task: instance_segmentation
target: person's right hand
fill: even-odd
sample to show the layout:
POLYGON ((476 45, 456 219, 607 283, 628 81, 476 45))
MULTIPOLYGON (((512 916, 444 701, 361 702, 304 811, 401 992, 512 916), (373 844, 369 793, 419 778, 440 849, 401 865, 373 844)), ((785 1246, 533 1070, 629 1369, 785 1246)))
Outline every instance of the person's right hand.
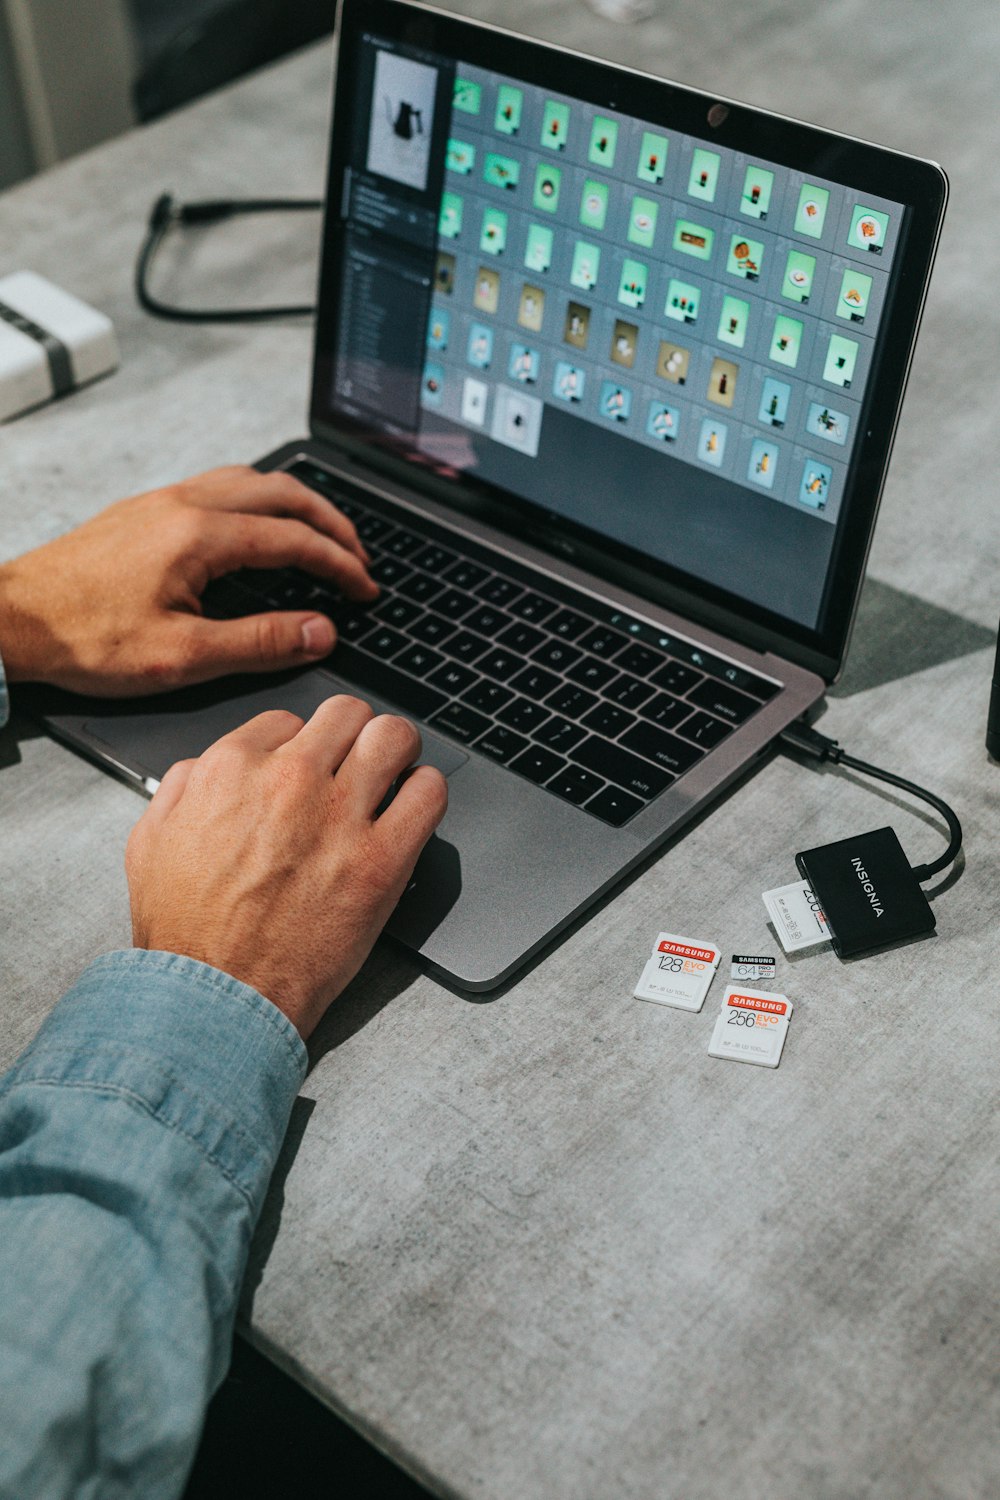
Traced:
POLYGON ((124 697, 199 683, 227 673, 272 670, 300 666, 328 655, 337 639, 333 623, 317 610, 272 611, 224 621, 205 618, 200 598, 210 581, 236 569, 297 567, 323 580, 348 599, 371 602, 380 592, 367 573, 367 554, 352 523, 335 506, 288 474, 230 466, 114 504, 70 532, 0 567, 0 643, 8 682, 38 681, 92 695, 124 697))
POLYGON ((329 1004, 357 972, 405 888, 421 850, 445 814, 448 784, 437 769, 421 765, 404 777, 421 752, 420 734, 409 721, 390 715, 375 716, 367 703, 340 695, 324 702, 307 723, 287 711, 266 712, 219 740, 198 759, 173 766, 130 837, 126 855, 135 946, 189 955, 245 981, 276 1004, 307 1038, 329 1004), (392 784, 405 777, 387 810, 375 815, 392 784))

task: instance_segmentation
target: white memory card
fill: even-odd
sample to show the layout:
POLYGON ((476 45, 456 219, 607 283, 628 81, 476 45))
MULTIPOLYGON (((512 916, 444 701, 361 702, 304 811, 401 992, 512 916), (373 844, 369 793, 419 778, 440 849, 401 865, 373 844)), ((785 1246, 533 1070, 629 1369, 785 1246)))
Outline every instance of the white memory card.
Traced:
POLYGON ((776 961, 773 955, 757 955, 733 954, 731 962, 731 978, 735 980, 748 981, 763 978, 772 978, 776 971, 776 961))
POLYGON ((778 1066, 793 1006, 785 995, 730 984, 725 992, 708 1051, 711 1056, 774 1068, 778 1066))
POLYGON ((700 1010, 721 957, 721 951, 716 945, 692 940, 662 932, 658 937, 633 994, 637 998, 696 1012, 700 1010))
POLYGON ((808 882, 803 880, 762 893, 763 900, 776 932, 786 952, 791 952, 831 940, 829 928, 822 910, 808 882))

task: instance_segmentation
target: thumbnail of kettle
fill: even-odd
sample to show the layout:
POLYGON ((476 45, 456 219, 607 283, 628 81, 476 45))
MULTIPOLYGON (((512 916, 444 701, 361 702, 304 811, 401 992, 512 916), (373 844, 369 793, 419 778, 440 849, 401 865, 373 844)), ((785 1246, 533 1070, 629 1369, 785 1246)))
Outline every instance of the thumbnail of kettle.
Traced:
POLYGON ((422 111, 415 108, 410 102, 400 101, 395 119, 392 113, 392 102, 387 94, 385 100, 387 118, 395 134, 403 140, 411 140, 415 134, 423 134, 422 111))

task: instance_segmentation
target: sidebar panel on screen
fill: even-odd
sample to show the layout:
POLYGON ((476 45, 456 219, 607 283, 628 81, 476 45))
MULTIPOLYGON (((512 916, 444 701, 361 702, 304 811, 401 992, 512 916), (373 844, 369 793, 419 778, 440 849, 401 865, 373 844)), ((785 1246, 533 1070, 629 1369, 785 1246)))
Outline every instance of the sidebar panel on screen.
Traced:
POLYGON ((358 48, 351 157, 344 175, 339 222, 344 267, 334 361, 334 399, 339 409, 388 434, 409 434, 417 431, 429 312, 434 285, 437 235, 454 70, 437 59, 366 34, 358 48))

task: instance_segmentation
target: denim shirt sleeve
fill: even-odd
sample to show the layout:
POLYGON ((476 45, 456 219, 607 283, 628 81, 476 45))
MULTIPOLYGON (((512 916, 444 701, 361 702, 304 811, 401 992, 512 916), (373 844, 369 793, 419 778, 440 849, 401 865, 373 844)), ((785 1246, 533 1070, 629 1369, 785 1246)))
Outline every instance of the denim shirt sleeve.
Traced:
POLYGON ((227 1367, 236 1303, 249 1243, 306 1064, 303 1042, 282 1013, 256 991, 215 969, 179 955, 130 950, 98 958, 57 1006, 0 1086, 0 1497, 135 1497, 162 1500, 180 1495, 199 1437, 205 1405, 227 1367))

